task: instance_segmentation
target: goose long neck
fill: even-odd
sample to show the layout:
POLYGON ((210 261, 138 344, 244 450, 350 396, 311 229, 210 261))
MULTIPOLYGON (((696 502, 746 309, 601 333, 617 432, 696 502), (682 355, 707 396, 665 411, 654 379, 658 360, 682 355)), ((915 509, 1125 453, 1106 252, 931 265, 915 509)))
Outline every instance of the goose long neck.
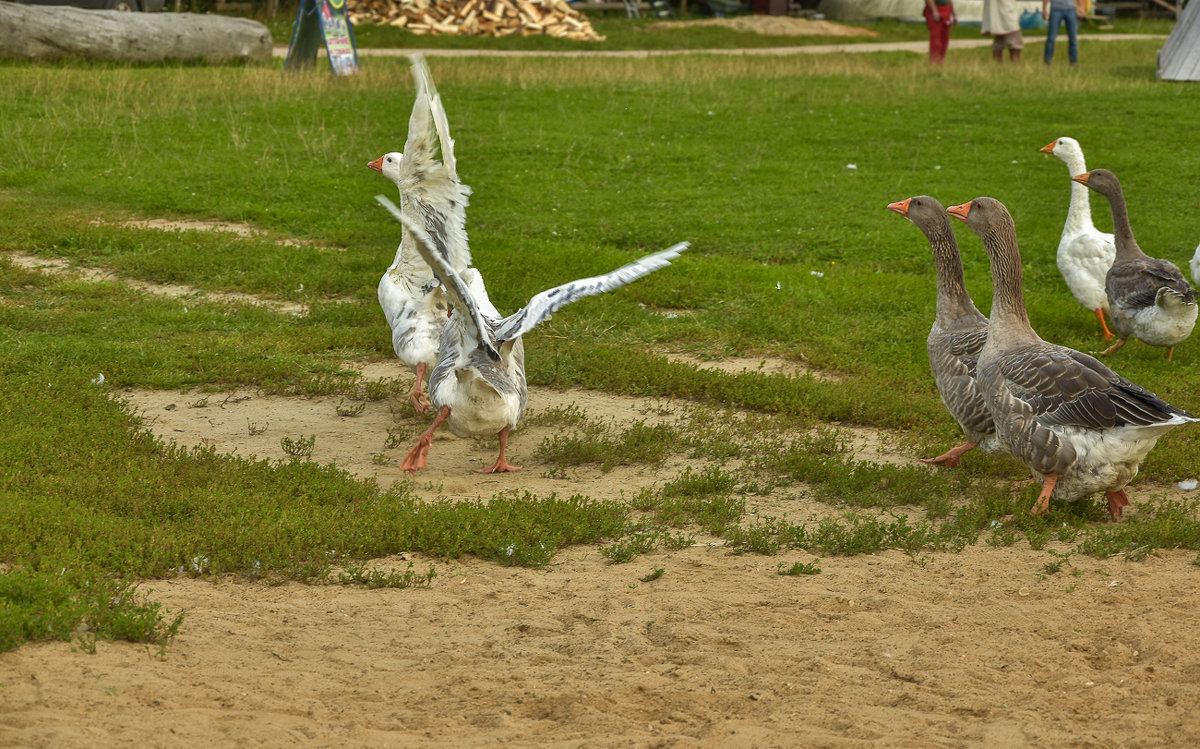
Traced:
POLYGON ((957 244, 948 219, 927 229, 926 234, 934 256, 937 276, 937 317, 946 322, 964 313, 975 309, 965 287, 964 270, 957 244))
POLYGON ((1092 219, 1090 208, 1090 198, 1088 188, 1081 184, 1072 181, 1071 186, 1071 195, 1066 223, 1064 231, 1068 233, 1075 234, 1094 228, 1094 223, 1092 219))
POLYGON ((1117 257, 1123 259, 1131 259, 1146 256, 1135 240, 1129 220, 1127 206, 1122 190, 1118 187, 1107 194, 1112 214, 1114 229, 1114 239, 1117 257))
POLYGON ((982 238, 989 255, 993 286, 993 300, 990 326, 997 334, 1020 339, 1038 339, 1030 324, 1023 294, 1023 272, 1013 224, 1001 225, 989 227, 982 238))
MULTIPOLYGON (((1094 227, 1090 207, 1090 199, 1089 190, 1085 185, 1072 181, 1070 201, 1064 233, 1075 234, 1094 227)), ((1078 175, 1086 172, 1086 162, 1081 152, 1071 151, 1064 155, 1070 176, 1078 175)))

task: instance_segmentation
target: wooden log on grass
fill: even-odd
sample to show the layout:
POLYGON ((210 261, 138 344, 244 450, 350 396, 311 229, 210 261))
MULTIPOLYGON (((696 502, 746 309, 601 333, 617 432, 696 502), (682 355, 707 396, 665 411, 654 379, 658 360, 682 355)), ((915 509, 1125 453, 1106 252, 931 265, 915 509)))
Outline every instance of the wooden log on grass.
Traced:
POLYGON ((26 5, 0 1, 0 57, 39 61, 69 58, 147 62, 171 60, 240 61, 270 61, 272 50, 270 31, 262 24, 248 19, 183 13, 141 13, 84 10, 66 6, 26 5))

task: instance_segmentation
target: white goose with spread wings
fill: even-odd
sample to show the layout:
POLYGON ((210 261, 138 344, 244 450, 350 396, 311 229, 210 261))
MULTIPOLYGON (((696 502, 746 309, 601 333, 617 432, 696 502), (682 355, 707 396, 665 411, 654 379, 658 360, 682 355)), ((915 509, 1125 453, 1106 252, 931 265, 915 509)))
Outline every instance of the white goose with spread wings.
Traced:
MULTIPOLYGON (((1056 257, 1058 267, 1070 291, 1080 304, 1094 313, 1100 323, 1106 341, 1112 339, 1113 335, 1105 321, 1105 313, 1109 311, 1109 302, 1105 289, 1106 275, 1113 262, 1116 252, 1114 234, 1101 232, 1095 227, 1091 215, 1088 189, 1072 181, 1069 206, 1056 257)), ((1065 162, 1070 178, 1086 171, 1085 159, 1079 143, 1071 137, 1061 137, 1039 150, 1051 154, 1065 162)))
POLYGON ((430 379, 431 404, 438 409, 435 420, 406 456, 400 468, 412 472, 425 467, 434 432, 444 421, 458 437, 498 433, 500 453, 496 463, 477 472, 486 473, 520 470, 520 466, 510 465, 505 456, 508 433, 523 416, 527 398, 522 337, 560 308, 579 299, 616 289, 666 266, 690 245, 685 242, 642 258, 603 275, 570 282, 535 295, 524 308, 502 319, 491 303, 477 270, 470 268, 462 276, 436 251, 436 241, 423 227, 381 195, 376 199, 401 222, 417 249, 439 279, 453 310, 441 333, 437 362, 430 379))
POLYGON ((1022 269, 1013 221, 1007 209, 996 199, 982 197, 947 210, 950 214, 963 220, 981 237, 990 259, 994 293, 986 343, 980 353, 976 375, 1003 446, 1041 478, 1043 486, 1033 513, 1046 513, 1051 498, 1070 502, 1098 492, 1105 492, 1111 517, 1118 519, 1129 500, 1124 487, 1137 475, 1139 466, 1160 437, 1175 426, 1200 420, 1162 400, 1150 391, 1118 375, 1094 357, 1041 339, 1030 325, 1022 290, 1022 269))
MULTIPOLYGON (((416 92, 404 153, 388 153, 369 163, 368 167, 383 174, 395 183, 399 191, 401 210, 435 239, 434 250, 460 274, 472 264, 467 235, 465 210, 471 190, 459 180, 447 118, 424 58, 415 54, 412 58, 416 92)), ((416 372, 416 381, 409 395, 410 402, 419 413, 426 413, 431 405, 422 388, 426 372, 436 364, 438 341, 449 312, 447 299, 428 264, 420 256, 410 235, 404 232, 393 261, 378 283, 378 299, 392 332, 393 348, 397 357, 416 372)))

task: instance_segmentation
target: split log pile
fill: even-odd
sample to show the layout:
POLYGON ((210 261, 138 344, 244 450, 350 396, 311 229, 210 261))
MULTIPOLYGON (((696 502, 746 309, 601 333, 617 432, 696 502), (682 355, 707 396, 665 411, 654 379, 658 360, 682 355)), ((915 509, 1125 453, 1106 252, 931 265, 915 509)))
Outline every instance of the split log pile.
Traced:
POLYGON ((416 34, 429 34, 507 36, 545 35, 584 41, 600 41, 605 38, 596 33, 587 18, 562 0, 349 0, 349 17, 352 25, 385 24, 404 28, 416 34))

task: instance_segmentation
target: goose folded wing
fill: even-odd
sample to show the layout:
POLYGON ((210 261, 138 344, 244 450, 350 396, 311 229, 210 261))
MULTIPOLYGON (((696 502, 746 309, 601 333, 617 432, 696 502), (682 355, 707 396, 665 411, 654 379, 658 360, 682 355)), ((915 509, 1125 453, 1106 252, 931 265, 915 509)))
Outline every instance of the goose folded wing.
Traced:
POLYGON ((1029 348, 1008 359, 1003 369, 1010 391, 1030 407, 1040 422, 1048 426, 1068 426, 1095 429, 1107 429, 1123 426, 1149 426, 1174 420, 1177 415, 1188 415, 1163 401, 1148 390, 1118 375, 1094 357, 1070 349, 1044 346, 1029 348))
POLYGON ((1093 359, 1095 366, 1085 360, 1093 358, 1077 352, 1043 344, 1026 346, 1006 356, 1001 368, 1009 392, 1027 406, 1042 424, 1048 425, 1071 426, 1099 429, 1113 427, 1116 422, 1116 409, 1107 393, 1110 383, 1105 373, 1112 373, 1101 363, 1093 359), (1085 357, 1082 361, 1075 356, 1085 357))
POLYGON ((413 238, 418 251, 439 281, 453 308, 470 321, 468 328, 476 339, 476 345, 485 351, 493 361, 498 361, 500 356, 491 342, 491 326, 485 318, 465 282, 437 250, 437 239, 429 233, 427 229, 406 215, 385 196, 379 195, 375 199, 400 222, 413 238))
POLYGON ((1138 263, 1111 272, 1106 281, 1106 292, 1110 298, 1126 307, 1148 307, 1154 305, 1158 289, 1162 286, 1162 280, 1151 273, 1150 267, 1142 263, 1138 263))
POLYGON ((565 305, 582 298, 600 294, 623 286, 669 265, 672 260, 689 247, 689 242, 681 242, 667 249, 642 258, 603 275, 574 281, 539 293, 533 297, 525 307, 501 321, 496 330, 496 340, 501 342, 515 339, 531 330, 565 305))
POLYGON ((1156 260, 1147 272, 1150 276, 1159 281, 1159 285, 1167 287, 1189 301, 1194 300, 1194 294, 1192 289, 1177 266, 1165 260, 1156 260))

